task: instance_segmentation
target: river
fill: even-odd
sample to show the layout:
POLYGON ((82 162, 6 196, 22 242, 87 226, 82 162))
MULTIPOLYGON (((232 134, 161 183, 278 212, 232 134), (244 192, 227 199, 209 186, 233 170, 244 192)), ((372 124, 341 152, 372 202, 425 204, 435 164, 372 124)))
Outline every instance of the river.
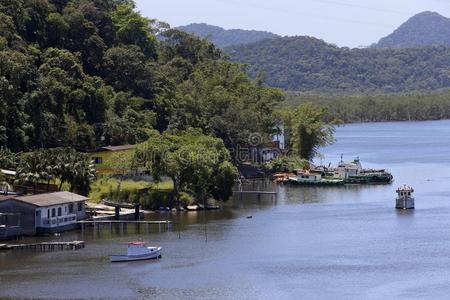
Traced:
POLYGON ((204 213, 186 213, 180 218, 175 215, 150 215, 150 219, 171 218, 182 223, 182 227, 159 233, 156 229, 149 233, 129 227, 126 235, 106 229, 96 232, 68 232, 50 240, 86 240, 86 248, 78 251, 45 253, 27 252, 0 252, 0 297, 30 298, 187 299, 316 299, 448 299, 450 291, 450 121, 364 124, 348 125, 337 129, 335 145, 322 149, 322 162, 337 164, 342 153, 347 161, 359 156, 364 166, 387 168, 395 176, 395 183, 391 185, 317 188, 295 187, 281 187, 276 201, 269 197, 238 199, 229 202, 223 210, 204 213), (143 240, 163 247, 163 258, 157 261, 117 264, 108 263, 108 254, 124 252, 126 241, 143 240), (407 212, 394 210, 395 188, 405 183, 415 187, 416 210, 407 212))

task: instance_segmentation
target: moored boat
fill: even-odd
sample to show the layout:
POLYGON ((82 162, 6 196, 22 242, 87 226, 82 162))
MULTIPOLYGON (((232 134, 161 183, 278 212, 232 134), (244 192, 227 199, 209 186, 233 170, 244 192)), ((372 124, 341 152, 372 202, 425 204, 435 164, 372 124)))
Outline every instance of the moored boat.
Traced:
POLYGON ((143 260, 156 259, 161 258, 161 253, 162 247, 147 247, 145 242, 128 242, 127 255, 110 255, 109 257, 111 262, 119 262, 136 261, 143 260))
POLYGON ((343 185, 344 183, 345 182, 341 179, 337 178, 324 178, 321 174, 313 172, 306 170, 297 170, 294 172, 298 175, 288 177, 291 184, 300 185, 313 185, 326 186, 343 185))

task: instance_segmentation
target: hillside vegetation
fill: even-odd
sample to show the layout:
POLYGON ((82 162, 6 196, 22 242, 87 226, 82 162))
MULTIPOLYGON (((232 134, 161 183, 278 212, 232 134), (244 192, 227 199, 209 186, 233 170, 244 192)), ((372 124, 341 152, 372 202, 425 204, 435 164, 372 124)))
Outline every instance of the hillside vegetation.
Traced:
POLYGON ((450 45, 450 19, 443 16, 435 12, 423 12, 412 17, 387 37, 381 39, 378 43, 372 46, 376 48, 409 48, 421 46, 440 45, 450 45))
POLYGON ((207 39, 213 43, 218 47, 222 48, 235 45, 252 43, 267 39, 278 37, 278 35, 269 32, 263 31, 250 30, 234 29, 226 30, 220 27, 216 26, 209 25, 204 23, 196 23, 176 28, 186 32, 191 33, 199 37, 207 39))
POLYGON ((165 24, 140 16, 132 0, 3 0, 0 3, 0 111, 0 145, 15 151, 28 151, 36 148, 73 147, 79 150, 91 149, 103 145, 134 144, 148 140, 150 128, 162 132, 168 129, 175 131, 197 127, 202 134, 210 135, 221 138, 227 147, 240 143, 246 144, 250 133, 257 132, 269 137, 274 127, 273 109, 284 97, 280 91, 266 87, 259 81, 252 81, 246 74, 242 66, 225 60, 221 52, 212 44, 184 32, 172 29, 165 24), (162 35, 162 40, 155 38, 162 35))
POLYGON ((285 37, 266 40, 256 43, 226 48, 226 52, 236 61, 247 64, 249 72, 253 77, 261 73, 265 75, 265 80, 269 85, 290 90, 303 91, 342 92, 396 92, 427 91, 450 87, 450 47, 444 46, 435 46, 407 49, 358 49, 340 48, 317 39, 309 37, 285 37))

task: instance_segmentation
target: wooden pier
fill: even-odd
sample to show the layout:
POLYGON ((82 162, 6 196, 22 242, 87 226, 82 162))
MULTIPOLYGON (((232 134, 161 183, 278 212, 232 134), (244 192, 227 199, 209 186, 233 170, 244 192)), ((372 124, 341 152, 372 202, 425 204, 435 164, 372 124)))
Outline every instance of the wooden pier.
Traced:
POLYGON ((85 247, 85 241, 73 241, 71 242, 46 242, 42 243, 20 244, 0 244, 0 250, 31 250, 48 251, 77 250, 81 249, 85 247))
POLYGON ((138 226, 142 225, 147 226, 148 231, 149 230, 151 225, 158 225, 159 231, 161 232, 163 225, 167 230, 171 228, 173 222, 168 220, 162 221, 142 221, 120 220, 86 220, 84 221, 80 221, 77 223, 81 225, 82 232, 84 232, 85 226, 88 225, 93 226, 95 230, 95 228, 99 229, 100 225, 108 225, 111 231, 113 225, 116 224, 120 225, 122 232, 124 225, 133 224, 134 224, 138 226))

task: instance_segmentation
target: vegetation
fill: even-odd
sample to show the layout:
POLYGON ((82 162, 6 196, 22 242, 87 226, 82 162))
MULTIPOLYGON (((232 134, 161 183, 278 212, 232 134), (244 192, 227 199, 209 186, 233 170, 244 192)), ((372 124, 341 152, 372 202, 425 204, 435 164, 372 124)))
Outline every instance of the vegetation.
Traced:
POLYGON ((22 183, 34 185, 41 183, 47 184, 54 183, 59 183, 59 190, 61 190, 66 183, 70 191, 82 194, 87 195, 90 189, 90 185, 94 178, 95 170, 88 157, 88 155, 81 153, 69 148, 55 148, 53 149, 43 149, 27 153, 15 154, 5 149, 0 149, 0 168, 9 169, 13 169, 17 171, 16 180, 18 183, 22 183))
POLYGON ((289 109, 281 110, 279 113, 283 121, 286 138, 285 144, 291 152, 290 154, 301 158, 307 161, 311 161, 318 153, 319 148, 332 144, 334 140, 333 136, 334 132, 334 127, 332 124, 325 122, 326 108, 318 107, 310 103, 305 103, 294 109, 289 109))
POLYGON ((166 24, 141 16, 134 8, 132 0, 41 0, 6 0, 0 2, 0 106, 0 146, 5 146, 13 151, 27 151, 39 148, 72 147, 78 150, 84 150, 106 145, 135 144, 148 140, 148 130, 155 129, 161 132, 170 129, 198 128, 205 134, 222 137, 227 145, 236 142, 238 133, 254 132, 256 127, 263 135, 270 136, 271 125, 269 121, 274 107, 284 97, 281 93, 249 79, 242 66, 225 60, 221 52, 208 42, 183 32, 172 29, 166 24), (232 118, 235 128, 222 128, 232 118))
POLYGON ((450 45, 450 19, 447 18, 435 12, 422 12, 422 13, 415 15, 402 25, 390 35, 382 39, 372 47, 381 48, 410 48, 419 46, 440 45, 450 45))
POLYGON ((147 142, 140 146, 136 155, 140 163, 148 168, 152 173, 155 180, 159 181, 164 174, 172 180, 176 202, 178 202, 181 193, 186 192, 192 195, 199 201, 205 201, 212 197, 218 200, 227 200, 231 195, 234 182, 237 176, 237 169, 230 163, 230 155, 221 139, 203 135, 197 130, 186 131, 174 133, 166 132, 162 135, 157 132, 153 132, 147 142))
POLYGON ((299 158, 298 156, 283 155, 278 157, 264 164, 264 168, 265 172, 271 174, 279 172, 288 173, 292 172, 297 169, 308 169, 311 163, 307 160, 299 158))
POLYGON ((213 43, 218 47, 222 48, 235 45, 252 43, 267 39, 278 37, 278 35, 266 31, 246 30, 236 29, 226 30, 220 27, 216 26, 209 25, 204 23, 194 23, 189 25, 177 27, 177 29, 193 34, 201 38, 207 39, 213 43))
MULTIPOLYGON (((227 200, 237 174, 229 150, 255 146, 248 138, 252 136, 261 137, 261 142, 270 141, 280 121, 275 112, 285 96, 282 91, 264 85, 262 76, 256 76, 252 81, 243 65, 229 61, 225 55, 211 43, 157 21, 143 17, 135 10, 133 0, 4 0, 0 2, 0 133, 0 167, 17 169, 19 180, 30 183, 59 183, 60 190, 66 184, 71 191, 88 194, 94 174, 91 163, 82 151, 108 145, 141 144, 136 155, 114 157, 108 164, 120 174, 141 167, 149 169, 157 181, 166 176, 172 180, 174 200, 167 194, 158 194, 150 189, 148 193, 140 194, 141 189, 121 178, 116 187, 108 186, 108 194, 132 202, 148 199, 152 206, 160 204, 172 206, 173 201, 204 201, 210 199, 227 200)), ((325 123, 319 123, 319 118, 323 117, 322 110, 310 107, 304 111, 296 109, 296 114, 287 114, 292 135, 291 141, 297 148, 295 153, 309 160, 315 153, 316 149, 328 139, 325 123), (305 117, 311 117, 311 125, 300 120, 305 117)), ((93 193, 95 200, 105 196, 104 188, 95 184, 93 193)))
POLYGON ((287 100, 283 105, 294 108, 303 103, 313 103, 319 106, 326 108, 325 120, 328 122, 341 122, 345 123, 366 122, 399 121, 416 121, 431 120, 450 119, 450 93, 446 90, 429 93, 391 94, 334 94, 312 93, 298 93, 294 92, 288 93, 287 100))
POLYGON ((447 58, 450 54, 450 46, 433 46, 409 49, 356 49, 340 48, 311 37, 285 37, 266 40, 256 43, 231 47, 225 49, 232 59, 248 65, 250 75, 255 76, 261 73, 265 73, 265 82, 272 86, 296 91, 337 92, 396 92, 427 91, 450 87, 450 62, 447 58))

